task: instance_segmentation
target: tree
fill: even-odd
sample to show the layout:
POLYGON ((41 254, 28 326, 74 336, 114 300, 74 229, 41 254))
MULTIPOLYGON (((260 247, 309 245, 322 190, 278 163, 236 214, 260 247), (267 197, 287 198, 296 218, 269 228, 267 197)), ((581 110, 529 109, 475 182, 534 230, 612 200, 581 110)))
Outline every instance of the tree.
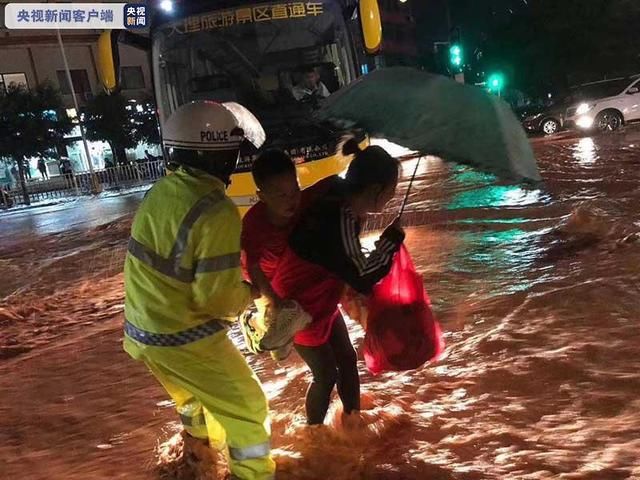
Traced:
POLYGON ((159 127, 156 114, 156 107, 152 100, 148 99, 131 106, 131 116, 134 120, 133 124, 135 127, 133 134, 135 139, 139 142, 143 142, 147 144, 160 144, 160 136, 159 127))
POLYGON ((103 93, 94 97, 87 105, 81 117, 85 128, 87 139, 94 141, 104 141, 109 143, 115 159, 118 164, 127 164, 125 149, 135 147, 138 143, 134 137, 135 127, 129 116, 126 99, 120 94, 107 95, 103 93))
POLYGON ((25 181, 24 164, 27 158, 35 156, 43 156, 44 152, 65 140, 63 136, 73 129, 72 121, 67 117, 59 91, 50 84, 44 83, 31 91, 22 86, 10 85, 5 94, 0 94, 0 157, 11 157, 17 164, 20 182, 25 204, 30 203, 25 181))
POLYGON ((140 142, 153 143, 159 143, 160 139, 155 112, 155 107, 152 102, 148 101, 140 103, 126 100, 121 93, 111 95, 101 94, 93 98, 88 104, 83 113, 83 120, 88 140, 108 142, 118 164, 127 164, 125 148, 135 148, 140 142))

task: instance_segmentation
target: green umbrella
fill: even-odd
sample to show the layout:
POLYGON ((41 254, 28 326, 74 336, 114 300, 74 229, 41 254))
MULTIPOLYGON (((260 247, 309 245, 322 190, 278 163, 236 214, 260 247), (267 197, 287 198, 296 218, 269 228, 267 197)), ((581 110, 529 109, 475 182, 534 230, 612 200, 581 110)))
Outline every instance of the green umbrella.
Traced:
POLYGON ((378 136, 421 153, 440 157, 446 160, 469 165, 511 180, 530 180, 537 181, 541 179, 533 152, 526 135, 519 122, 507 103, 477 87, 461 84, 442 76, 430 74, 409 67, 394 67, 374 71, 330 96, 315 115, 321 120, 330 120, 347 127, 356 126, 363 128, 371 135, 378 136))

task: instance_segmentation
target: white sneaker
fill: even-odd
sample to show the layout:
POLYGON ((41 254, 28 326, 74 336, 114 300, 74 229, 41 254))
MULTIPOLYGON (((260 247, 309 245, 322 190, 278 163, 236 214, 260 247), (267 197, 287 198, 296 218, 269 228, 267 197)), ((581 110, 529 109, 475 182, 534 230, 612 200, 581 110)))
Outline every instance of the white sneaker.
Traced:
POLYGON ((264 350, 277 350, 291 342, 295 334, 299 331, 307 327, 311 322, 311 316, 306 312, 302 308, 297 302, 290 300, 285 303, 283 307, 273 315, 267 315, 265 320, 267 324, 267 330, 260 342, 260 348, 264 350))

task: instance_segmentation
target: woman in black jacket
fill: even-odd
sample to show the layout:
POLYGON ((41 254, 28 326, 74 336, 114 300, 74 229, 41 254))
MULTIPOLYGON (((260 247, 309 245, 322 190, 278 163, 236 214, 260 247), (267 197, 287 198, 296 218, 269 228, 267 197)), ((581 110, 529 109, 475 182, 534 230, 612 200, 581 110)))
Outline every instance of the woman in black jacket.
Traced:
POLYGON ((345 142, 342 150, 344 155, 354 155, 344 180, 335 176, 327 191, 308 208, 291 234, 288 249, 279 263, 272 285, 279 298, 296 300, 312 318, 312 323, 294 336, 294 346, 313 374, 313 380, 307 393, 306 406, 308 424, 323 424, 335 384, 347 415, 360 410, 360 390, 356 354, 349 338, 347 328, 339 312, 338 304, 346 285, 363 294, 368 294, 376 283, 389 273, 394 255, 404 240, 404 232, 396 220, 382 234, 373 251, 365 256, 360 243, 361 224, 368 213, 380 212, 395 194, 399 173, 399 162, 380 147, 374 146, 361 150, 354 139, 345 142))

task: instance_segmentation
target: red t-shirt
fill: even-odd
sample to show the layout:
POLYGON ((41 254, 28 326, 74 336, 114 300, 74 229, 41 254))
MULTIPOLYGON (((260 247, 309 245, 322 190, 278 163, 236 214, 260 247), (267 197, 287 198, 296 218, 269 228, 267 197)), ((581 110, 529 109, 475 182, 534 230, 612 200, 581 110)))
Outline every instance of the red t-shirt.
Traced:
MULTIPOLYGON (((245 278, 249 281, 248 266, 258 263, 266 278, 271 282, 277 277, 272 285, 277 293, 289 293, 291 284, 301 287, 300 280, 305 286, 301 299, 296 295, 290 297, 297 300, 313 318, 312 324, 294 337, 294 342, 302 345, 315 346, 325 344, 330 334, 332 325, 338 312, 336 308, 343 284, 327 277, 324 268, 303 261, 288 249, 288 240, 291 232, 297 221, 297 216, 285 227, 275 226, 268 221, 266 205, 260 202, 250 209, 244 217, 241 237, 242 267, 245 278), (284 256, 285 271, 275 275, 284 256)), ((335 177, 328 177, 304 190, 298 215, 317 198, 327 191, 335 180, 335 177)))
POLYGON ((297 301, 301 306, 312 318, 312 323, 294 336, 294 342, 299 345, 315 347, 325 344, 329 339, 334 322, 339 314, 338 305, 346 283, 319 265, 311 263, 297 256, 291 249, 287 247, 272 282, 273 289, 280 296, 297 301))
MULTIPOLYGON (((289 236, 298 218, 293 218, 289 225, 282 227, 276 226, 270 223, 267 217, 267 211, 265 203, 259 202, 250 209, 244 217, 241 236, 242 268, 245 279, 249 280, 248 266, 258 264, 268 280, 271 281, 275 273, 277 266, 287 247, 289 236)), ((315 199, 329 188, 335 177, 328 177, 303 190, 300 210, 298 214, 311 204, 315 199)))
POLYGON ((242 268, 245 279, 250 280, 248 271, 249 265, 258 264, 269 281, 273 278, 279 261, 287 247, 287 240, 295 223, 293 220, 289 225, 282 227, 273 225, 267 218, 267 209, 265 203, 259 202, 248 211, 244 218, 241 236, 242 262, 242 268))

